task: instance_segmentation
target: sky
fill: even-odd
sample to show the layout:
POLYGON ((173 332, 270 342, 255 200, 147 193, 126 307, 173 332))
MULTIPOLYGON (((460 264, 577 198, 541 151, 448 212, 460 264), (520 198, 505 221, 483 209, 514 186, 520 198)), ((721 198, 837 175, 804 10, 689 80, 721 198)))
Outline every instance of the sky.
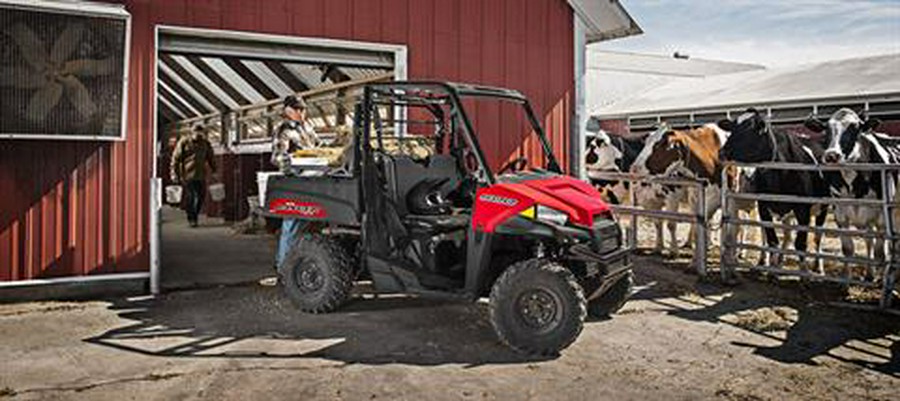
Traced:
POLYGON ((671 55, 676 51, 698 58, 754 63, 774 67, 818 62, 830 60, 900 52, 900 0, 620 0, 629 13, 645 31, 643 35, 610 41, 591 46, 600 49, 671 55))

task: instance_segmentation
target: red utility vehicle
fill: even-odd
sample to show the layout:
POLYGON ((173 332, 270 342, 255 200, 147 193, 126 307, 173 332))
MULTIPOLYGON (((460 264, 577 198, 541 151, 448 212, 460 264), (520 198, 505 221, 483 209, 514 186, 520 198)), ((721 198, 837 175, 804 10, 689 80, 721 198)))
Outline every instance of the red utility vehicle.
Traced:
POLYGON ((605 317, 621 308, 633 288, 629 249, 624 247, 619 225, 598 192, 585 182, 563 175, 544 132, 525 97, 517 91, 472 85, 431 82, 394 82, 367 86, 356 109, 353 138, 342 168, 317 176, 270 177, 266 196, 269 215, 307 220, 306 232, 277 271, 287 296, 302 310, 315 313, 332 311, 345 303, 355 278, 370 278, 378 292, 398 292, 471 301, 489 296, 491 321, 501 340, 515 349, 531 353, 554 354, 571 344, 581 332, 586 315, 605 317), (480 102, 504 103, 504 110, 523 111, 543 151, 540 160, 515 159, 495 173, 489 167, 465 107, 480 102))

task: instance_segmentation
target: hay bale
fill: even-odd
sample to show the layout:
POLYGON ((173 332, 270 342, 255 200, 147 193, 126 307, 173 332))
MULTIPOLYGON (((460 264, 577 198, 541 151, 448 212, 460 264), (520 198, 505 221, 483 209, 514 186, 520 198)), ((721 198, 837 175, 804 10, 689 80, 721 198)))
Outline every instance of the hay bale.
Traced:
POLYGON ((735 324, 740 327, 757 332, 764 332, 781 331, 789 329, 797 319, 797 311, 789 307, 779 306, 777 307, 764 307, 752 310, 744 311, 737 313, 737 317, 735 324))

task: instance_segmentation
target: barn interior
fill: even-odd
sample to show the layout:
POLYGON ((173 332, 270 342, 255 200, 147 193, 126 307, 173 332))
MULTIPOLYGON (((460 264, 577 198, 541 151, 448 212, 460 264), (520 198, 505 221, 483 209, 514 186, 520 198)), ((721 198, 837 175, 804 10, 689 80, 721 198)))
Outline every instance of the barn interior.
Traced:
POLYGON ((362 85, 394 79, 397 72, 394 52, 343 42, 287 39, 245 34, 224 37, 222 32, 211 33, 162 30, 158 39, 157 78, 157 127, 159 152, 156 167, 164 188, 177 187, 169 173, 172 152, 179 138, 190 133, 195 126, 202 125, 213 148, 216 170, 207 180, 207 185, 222 184, 207 193, 198 227, 190 228, 183 209, 185 197, 165 199, 161 219, 161 283, 164 289, 173 289, 254 281, 273 274, 275 242, 271 221, 267 231, 264 219, 256 217, 260 202, 258 183, 278 169, 270 163, 272 135, 281 123, 282 98, 293 93, 300 96, 308 103, 307 120, 326 144, 348 133, 353 119, 353 106, 360 97, 362 85))

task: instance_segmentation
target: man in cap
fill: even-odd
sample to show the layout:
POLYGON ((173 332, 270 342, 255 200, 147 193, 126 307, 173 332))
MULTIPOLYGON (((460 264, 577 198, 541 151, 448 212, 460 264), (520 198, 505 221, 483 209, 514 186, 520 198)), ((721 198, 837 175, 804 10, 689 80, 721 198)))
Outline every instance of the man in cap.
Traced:
MULTIPOLYGON (((306 120, 307 105, 301 97, 290 95, 284 98, 282 114, 284 120, 277 130, 273 138, 271 162, 285 174, 296 174, 296 170, 291 166, 291 155, 297 150, 315 148, 320 145, 320 141, 312 126, 306 120)), ((283 218, 276 260, 276 268, 283 263, 291 247, 297 240, 303 225, 301 221, 289 218, 283 218)))
POLYGON ((186 214, 191 227, 198 227, 198 217, 204 203, 206 191, 206 177, 215 172, 216 168, 212 146, 206 137, 206 129, 202 124, 198 124, 193 127, 191 135, 185 135, 177 142, 172 155, 170 166, 171 179, 176 183, 181 183, 184 187, 184 191, 186 195, 186 214))
POLYGON ((307 111, 307 105, 303 99, 297 96, 290 95, 284 98, 282 114, 284 120, 277 130, 273 138, 273 149, 271 159, 272 164, 276 166, 285 174, 293 174, 294 170, 291 166, 291 156, 296 150, 317 148, 320 144, 319 137, 306 119, 307 111))

